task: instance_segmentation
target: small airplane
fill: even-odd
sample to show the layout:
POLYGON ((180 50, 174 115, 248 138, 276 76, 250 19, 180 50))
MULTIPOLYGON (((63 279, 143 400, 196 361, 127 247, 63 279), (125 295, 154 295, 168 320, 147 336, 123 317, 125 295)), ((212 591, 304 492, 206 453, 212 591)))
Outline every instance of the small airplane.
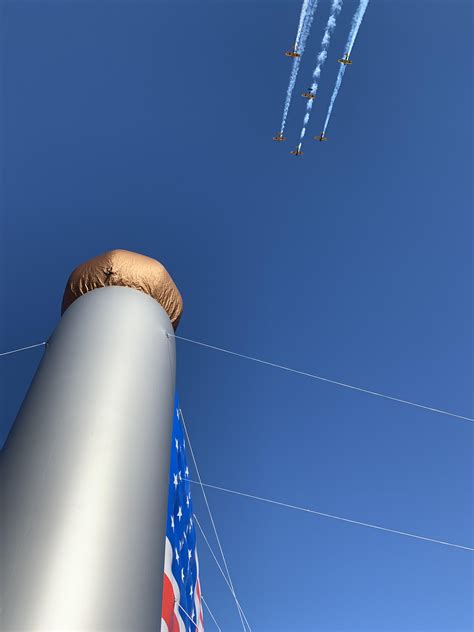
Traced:
POLYGON ((298 145, 295 150, 294 150, 289 153, 296 156, 304 154, 303 153, 301 150, 299 145, 298 145))
POLYGON ((311 100, 316 98, 316 94, 311 91, 311 89, 309 89, 309 90, 302 93, 302 95, 303 97, 308 99, 311 100))
POLYGON ((295 45, 292 50, 285 52, 285 55, 289 57, 298 58, 296 57, 301 57, 300 53, 297 52, 296 45, 295 45))
POLYGON ((280 131, 279 133, 275 134, 277 135, 273 137, 273 140, 278 142, 285 141, 286 139, 280 131))
POLYGON ((340 63, 346 65, 350 65, 352 64, 352 60, 350 60, 349 55, 349 53, 345 53, 343 57, 344 58, 338 59, 339 64, 340 63))
POLYGON ((328 139, 322 132, 319 136, 315 136, 314 139, 319 141, 320 142, 327 141, 328 139))

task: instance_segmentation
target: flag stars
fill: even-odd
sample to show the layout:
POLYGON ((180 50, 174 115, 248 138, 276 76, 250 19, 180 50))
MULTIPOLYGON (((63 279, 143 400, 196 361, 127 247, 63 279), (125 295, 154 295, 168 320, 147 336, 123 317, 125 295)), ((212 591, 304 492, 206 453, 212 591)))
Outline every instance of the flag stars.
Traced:
MULTIPOLYGON (((191 475, 185 452, 186 444, 180 427, 183 415, 177 406, 175 412, 178 419, 174 419, 174 434, 171 442, 171 455, 172 467, 170 475, 170 514, 170 522, 167 527, 167 536, 171 544, 171 555, 172 567, 171 571, 175 581, 174 585, 183 598, 183 608, 179 607, 182 611, 185 606, 188 622, 182 621, 182 631, 198 632, 198 628, 202 631, 202 623, 200 617, 200 607, 194 601, 197 597, 197 555, 195 549, 195 540, 194 517, 192 511, 192 495, 189 484, 191 475)), ((179 604, 180 599, 174 601, 179 604)))

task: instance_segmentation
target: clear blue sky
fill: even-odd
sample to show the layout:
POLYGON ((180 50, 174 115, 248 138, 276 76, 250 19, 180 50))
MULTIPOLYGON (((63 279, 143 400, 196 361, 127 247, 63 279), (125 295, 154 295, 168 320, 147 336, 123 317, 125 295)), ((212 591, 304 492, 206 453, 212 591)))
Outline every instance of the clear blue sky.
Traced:
MULTIPOLYGON (((57 325, 66 278, 76 265, 111 248, 125 248, 157 258, 169 269, 184 297, 185 310, 178 334, 410 400, 472 416, 472 5, 468 0, 373 0, 367 10, 329 127, 327 143, 306 142, 300 159, 289 155, 298 138, 306 103, 298 94, 308 86, 329 9, 328 0, 321 0, 302 66, 288 120, 287 143, 271 142, 279 128, 291 61, 283 55, 294 39, 301 4, 281 1, 188 2, 51 2, 4 2, 1 29, 3 201, 2 350, 43 341, 57 325)), ((178 388, 204 481, 370 523, 472 546, 472 423, 381 400, 178 342, 178 388)), ((472 629, 472 553, 305 514, 210 490, 209 497, 236 589, 254 631, 466 632, 472 629)), ((3 442, 42 354, 38 349, 0 359, 4 387, 1 429, 3 442)), ((239 630, 239 620, 223 579, 200 539, 202 590, 224 631, 239 630)), ((355 3, 346 1, 330 48, 308 136, 320 133, 355 3)), ((212 535, 198 489, 194 492, 195 512, 212 535)))

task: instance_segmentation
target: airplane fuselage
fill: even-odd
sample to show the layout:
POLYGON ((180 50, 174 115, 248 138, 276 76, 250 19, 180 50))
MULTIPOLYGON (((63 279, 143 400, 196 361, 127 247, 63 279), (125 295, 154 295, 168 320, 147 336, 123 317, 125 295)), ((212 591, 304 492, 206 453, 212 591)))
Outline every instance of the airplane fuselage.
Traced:
POLYGON ((350 54, 345 54, 342 59, 338 59, 338 62, 345 65, 350 65, 352 64, 352 60, 350 60, 349 55, 350 54))

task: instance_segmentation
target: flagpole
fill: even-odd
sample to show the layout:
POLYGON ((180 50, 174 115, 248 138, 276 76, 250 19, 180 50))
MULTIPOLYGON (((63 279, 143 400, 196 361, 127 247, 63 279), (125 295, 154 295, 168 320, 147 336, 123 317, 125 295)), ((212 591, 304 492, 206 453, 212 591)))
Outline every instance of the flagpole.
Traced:
POLYGON ((64 314, 47 345, 43 358, 0 456, 2 489, 1 612, 2 630, 118 631, 137 632, 160 629, 171 439, 175 383, 175 350, 173 334, 182 309, 181 297, 165 269, 154 260, 124 251, 112 251, 77 268, 70 277, 63 304, 64 314))

